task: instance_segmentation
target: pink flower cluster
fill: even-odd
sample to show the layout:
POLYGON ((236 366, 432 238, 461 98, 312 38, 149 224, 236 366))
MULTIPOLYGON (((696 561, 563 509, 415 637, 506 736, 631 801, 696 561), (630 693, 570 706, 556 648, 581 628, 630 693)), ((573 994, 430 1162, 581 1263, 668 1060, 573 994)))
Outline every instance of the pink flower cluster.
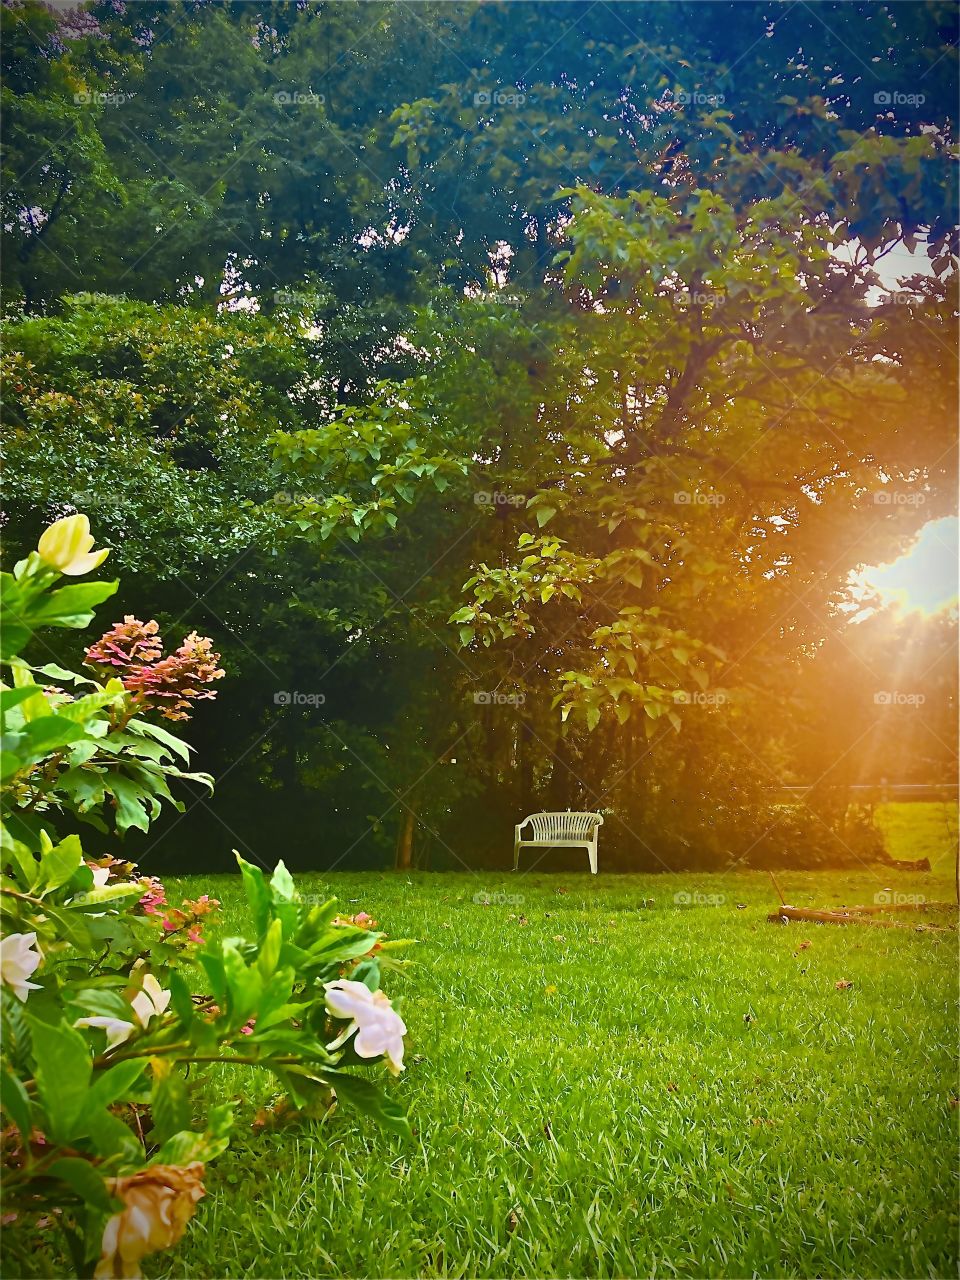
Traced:
POLYGON ((167 904, 164 887, 157 878, 151 877, 147 891, 138 902, 145 915, 162 916, 161 927, 165 940, 186 945, 190 944, 203 945, 204 939, 202 931, 206 918, 219 910, 220 902, 204 894, 195 900, 183 899, 181 908, 174 908, 167 904))
POLYGON ((164 657, 156 621, 141 622, 131 615, 125 615, 123 622, 116 624, 86 651, 84 662, 104 675, 118 675, 126 689, 132 694, 139 707, 157 709, 163 717, 173 721, 188 720, 192 702, 215 698, 216 692, 206 686, 226 673, 218 666, 220 654, 212 650, 212 641, 192 631, 174 653, 164 657))
POLYGON ((125 615, 123 623, 117 623, 97 641, 86 650, 85 658, 87 665, 124 670, 139 665, 149 665, 159 661, 162 656, 162 644, 158 633, 159 628, 155 619, 143 624, 132 615, 125 615))
POLYGON ((161 881, 155 877, 149 877, 150 886, 146 893, 140 898, 139 903, 145 914, 152 915, 159 914, 159 908, 166 906, 165 890, 161 881))
POLYGON ((333 923, 343 926, 354 926, 372 931, 377 929, 377 921, 364 911, 361 911, 352 916, 337 915, 333 923))

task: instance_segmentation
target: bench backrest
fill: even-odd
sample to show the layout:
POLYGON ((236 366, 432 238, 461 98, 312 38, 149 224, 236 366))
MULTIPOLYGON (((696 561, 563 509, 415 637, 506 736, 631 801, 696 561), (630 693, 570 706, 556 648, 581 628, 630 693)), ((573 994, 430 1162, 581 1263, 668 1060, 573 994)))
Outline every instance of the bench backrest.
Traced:
POLYGON ((602 814, 588 812, 546 812, 530 815, 527 821, 532 827, 535 839, 592 839, 593 830, 602 820, 602 814))

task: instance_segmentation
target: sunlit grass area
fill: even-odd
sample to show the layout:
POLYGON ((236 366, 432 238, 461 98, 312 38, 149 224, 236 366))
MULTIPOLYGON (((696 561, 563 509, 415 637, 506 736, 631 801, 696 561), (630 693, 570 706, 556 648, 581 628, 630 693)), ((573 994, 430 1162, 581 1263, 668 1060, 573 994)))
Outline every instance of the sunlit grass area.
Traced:
POLYGON ((928 858, 934 871, 952 875, 955 869, 958 834, 957 805, 949 803, 890 803, 876 808, 875 821, 883 834, 886 848, 895 858, 912 859, 928 858))
MULTIPOLYGON (((235 1142, 208 1170, 208 1195, 179 1251, 157 1259, 153 1275, 291 1276, 942 1276, 956 1269, 956 933, 860 927, 767 922, 777 900, 766 874, 617 876, 339 875, 300 877, 303 892, 337 894, 345 908, 370 910, 391 935, 417 937, 415 981, 394 983, 408 1027, 408 1071, 392 1089, 409 1110, 415 1137, 409 1145, 348 1114, 333 1113, 319 1142, 316 1122, 276 1132, 253 1132, 254 1111, 273 1096, 270 1081, 232 1068, 210 1079, 209 1088, 240 1098, 235 1142)), ((782 873, 777 879, 792 902, 804 906, 862 903, 890 884, 890 870, 866 867, 856 873, 782 873)), ((244 907, 235 877, 193 877, 169 884, 170 893, 208 891, 223 900, 227 929, 244 928, 244 907)), ((896 890, 952 902, 952 878, 945 867, 928 875, 896 873, 896 890)), ((955 923, 950 911, 927 913, 926 922, 955 923)), ((900 840, 895 855, 920 854, 900 840)))

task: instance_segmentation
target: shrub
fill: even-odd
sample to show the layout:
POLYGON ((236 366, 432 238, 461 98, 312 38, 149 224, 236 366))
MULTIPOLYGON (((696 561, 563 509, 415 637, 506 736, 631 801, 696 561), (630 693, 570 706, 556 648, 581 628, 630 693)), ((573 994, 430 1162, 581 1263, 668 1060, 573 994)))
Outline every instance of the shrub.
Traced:
POLYGON ((192 635, 166 660, 154 625, 128 618, 87 649, 87 664, 108 677, 103 683, 53 665, 32 666, 21 654, 43 626, 85 628, 95 606, 114 594, 116 582, 59 583, 98 568, 107 552, 94 552, 86 516, 73 516, 48 528, 35 551, 0 579, 4 626, 1 659, 10 678, 0 689, 3 726, 0 999, 4 1034, 0 1075, 6 1172, 4 1210, 16 1223, 6 1234, 7 1257, 28 1271, 32 1229, 40 1216, 58 1223, 78 1275, 139 1277, 142 1257, 178 1243, 203 1193, 204 1166, 229 1143, 233 1103, 210 1106, 198 1124, 186 1070, 191 1064, 238 1063, 272 1071, 283 1092, 281 1106, 309 1112, 340 1099, 404 1134, 408 1123, 399 1105, 350 1069, 382 1061, 393 1074, 402 1071, 404 1024, 380 988, 382 970, 403 966, 394 954, 404 943, 386 941, 367 916, 340 917, 334 900, 316 904, 302 900, 282 862, 269 877, 237 856, 250 908, 250 936, 213 938, 203 931, 219 905, 207 896, 172 906, 160 881, 118 858, 85 859, 80 837, 55 829, 66 813, 106 831, 146 830, 164 801, 180 806, 169 786, 187 778, 213 787, 207 775, 184 772, 191 750, 148 714, 185 719, 193 702, 213 695, 208 683, 221 674, 209 641, 192 635))

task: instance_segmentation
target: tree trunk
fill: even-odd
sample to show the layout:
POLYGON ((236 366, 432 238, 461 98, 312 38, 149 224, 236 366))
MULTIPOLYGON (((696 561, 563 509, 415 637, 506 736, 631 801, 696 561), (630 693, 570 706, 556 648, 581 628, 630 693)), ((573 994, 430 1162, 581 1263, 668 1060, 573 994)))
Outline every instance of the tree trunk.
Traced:
POLYGON ((395 870, 410 870, 413 865, 413 841, 415 825, 415 812, 413 808, 405 805, 403 809, 396 847, 395 870))

